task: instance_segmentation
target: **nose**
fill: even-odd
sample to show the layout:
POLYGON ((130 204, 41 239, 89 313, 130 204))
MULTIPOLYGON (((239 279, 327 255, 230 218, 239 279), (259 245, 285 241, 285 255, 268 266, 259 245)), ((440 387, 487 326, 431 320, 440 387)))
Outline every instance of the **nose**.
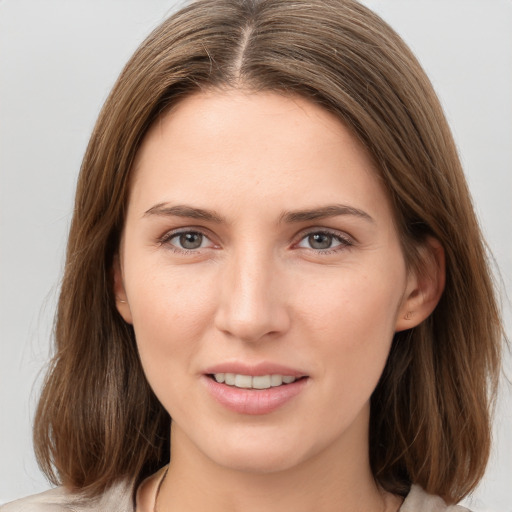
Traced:
POLYGON ((242 254, 236 255, 226 266, 223 273, 217 312, 215 320, 216 328, 231 337, 248 342, 254 342, 269 338, 274 338, 286 332, 290 325, 290 317, 286 297, 283 291, 283 276, 278 265, 271 256, 260 251, 246 251, 242 254))

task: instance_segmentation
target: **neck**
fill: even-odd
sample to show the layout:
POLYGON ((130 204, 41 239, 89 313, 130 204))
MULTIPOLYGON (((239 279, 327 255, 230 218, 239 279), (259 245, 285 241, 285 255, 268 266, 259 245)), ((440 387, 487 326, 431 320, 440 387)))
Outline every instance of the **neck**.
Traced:
POLYGON ((240 471, 217 464, 200 452, 175 424, 171 436, 172 460, 166 477, 161 487, 158 499, 158 509, 162 511, 171 510, 175 512, 253 512, 281 512, 288 509, 297 512, 355 512, 359 511, 378 512, 398 509, 400 502, 397 498, 382 491, 374 480, 369 466, 367 434, 358 442, 341 443, 341 446, 331 447, 289 469, 273 472, 262 472, 240 471))

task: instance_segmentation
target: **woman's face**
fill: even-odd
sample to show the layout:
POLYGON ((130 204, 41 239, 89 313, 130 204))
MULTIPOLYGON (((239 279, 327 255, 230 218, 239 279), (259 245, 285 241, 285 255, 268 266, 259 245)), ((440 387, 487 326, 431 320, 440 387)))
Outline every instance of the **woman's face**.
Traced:
POLYGON ((117 303, 121 315, 133 325, 144 371, 156 395, 173 419, 173 444, 195 456, 225 467, 261 472, 282 470, 330 453, 338 457, 359 456, 366 452, 370 397, 380 377, 396 330, 406 328, 407 299, 414 294, 415 281, 407 272, 388 199, 362 146, 334 116, 304 99, 273 94, 231 91, 199 93, 184 100, 152 127, 138 153, 116 275, 116 295, 127 303, 117 303))

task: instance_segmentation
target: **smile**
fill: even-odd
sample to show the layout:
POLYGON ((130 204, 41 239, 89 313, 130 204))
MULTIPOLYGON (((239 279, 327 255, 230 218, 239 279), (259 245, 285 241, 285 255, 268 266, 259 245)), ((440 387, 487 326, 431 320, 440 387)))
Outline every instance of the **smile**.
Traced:
POLYGON ((296 381, 296 377, 287 375, 273 374, 254 376, 241 374, 229 373, 216 373, 211 375, 217 383, 221 383, 238 388, 247 389, 255 389, 260 390, 290 384, 296 381))
POLYGON ((202 380, 209 395, 224 408, 236 413, 246 415, 257 415, 268 414, 281 408, 287 404, 296 400, 296 397, 309 387, 310 377, 303 374, 289 375, 295 371, 289 369, 289 373, 283 367, 284 373, 279 373, 275 365, 266 365, 268 373, 253 368, 250 373, 246 368, 245 373, 223 372, 213 371, 203 374, 202 380), (272 370, 267 367, 275 366, 272 370))

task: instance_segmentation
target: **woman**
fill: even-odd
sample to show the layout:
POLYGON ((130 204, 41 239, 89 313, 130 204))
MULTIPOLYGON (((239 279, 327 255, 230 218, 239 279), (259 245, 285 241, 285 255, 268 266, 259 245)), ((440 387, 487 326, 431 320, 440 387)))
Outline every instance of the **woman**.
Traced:
POLYGON ((489 402, 498 376, 501 327, 483 244, 451 135, 429 81, 403 42, 381 19, 353 1, 315 1, 197 1, 164 22, 142 45, 125 68, 102 111, 85 156, 78 186, 56 328, 57 351, 41 397, 34 432, 40 465, 60 488, 7 506, 4 510, 42 510, 43 504, 75 510, 290 510, 440 510, 464 497, 482 477, 489 451, 489 402))

